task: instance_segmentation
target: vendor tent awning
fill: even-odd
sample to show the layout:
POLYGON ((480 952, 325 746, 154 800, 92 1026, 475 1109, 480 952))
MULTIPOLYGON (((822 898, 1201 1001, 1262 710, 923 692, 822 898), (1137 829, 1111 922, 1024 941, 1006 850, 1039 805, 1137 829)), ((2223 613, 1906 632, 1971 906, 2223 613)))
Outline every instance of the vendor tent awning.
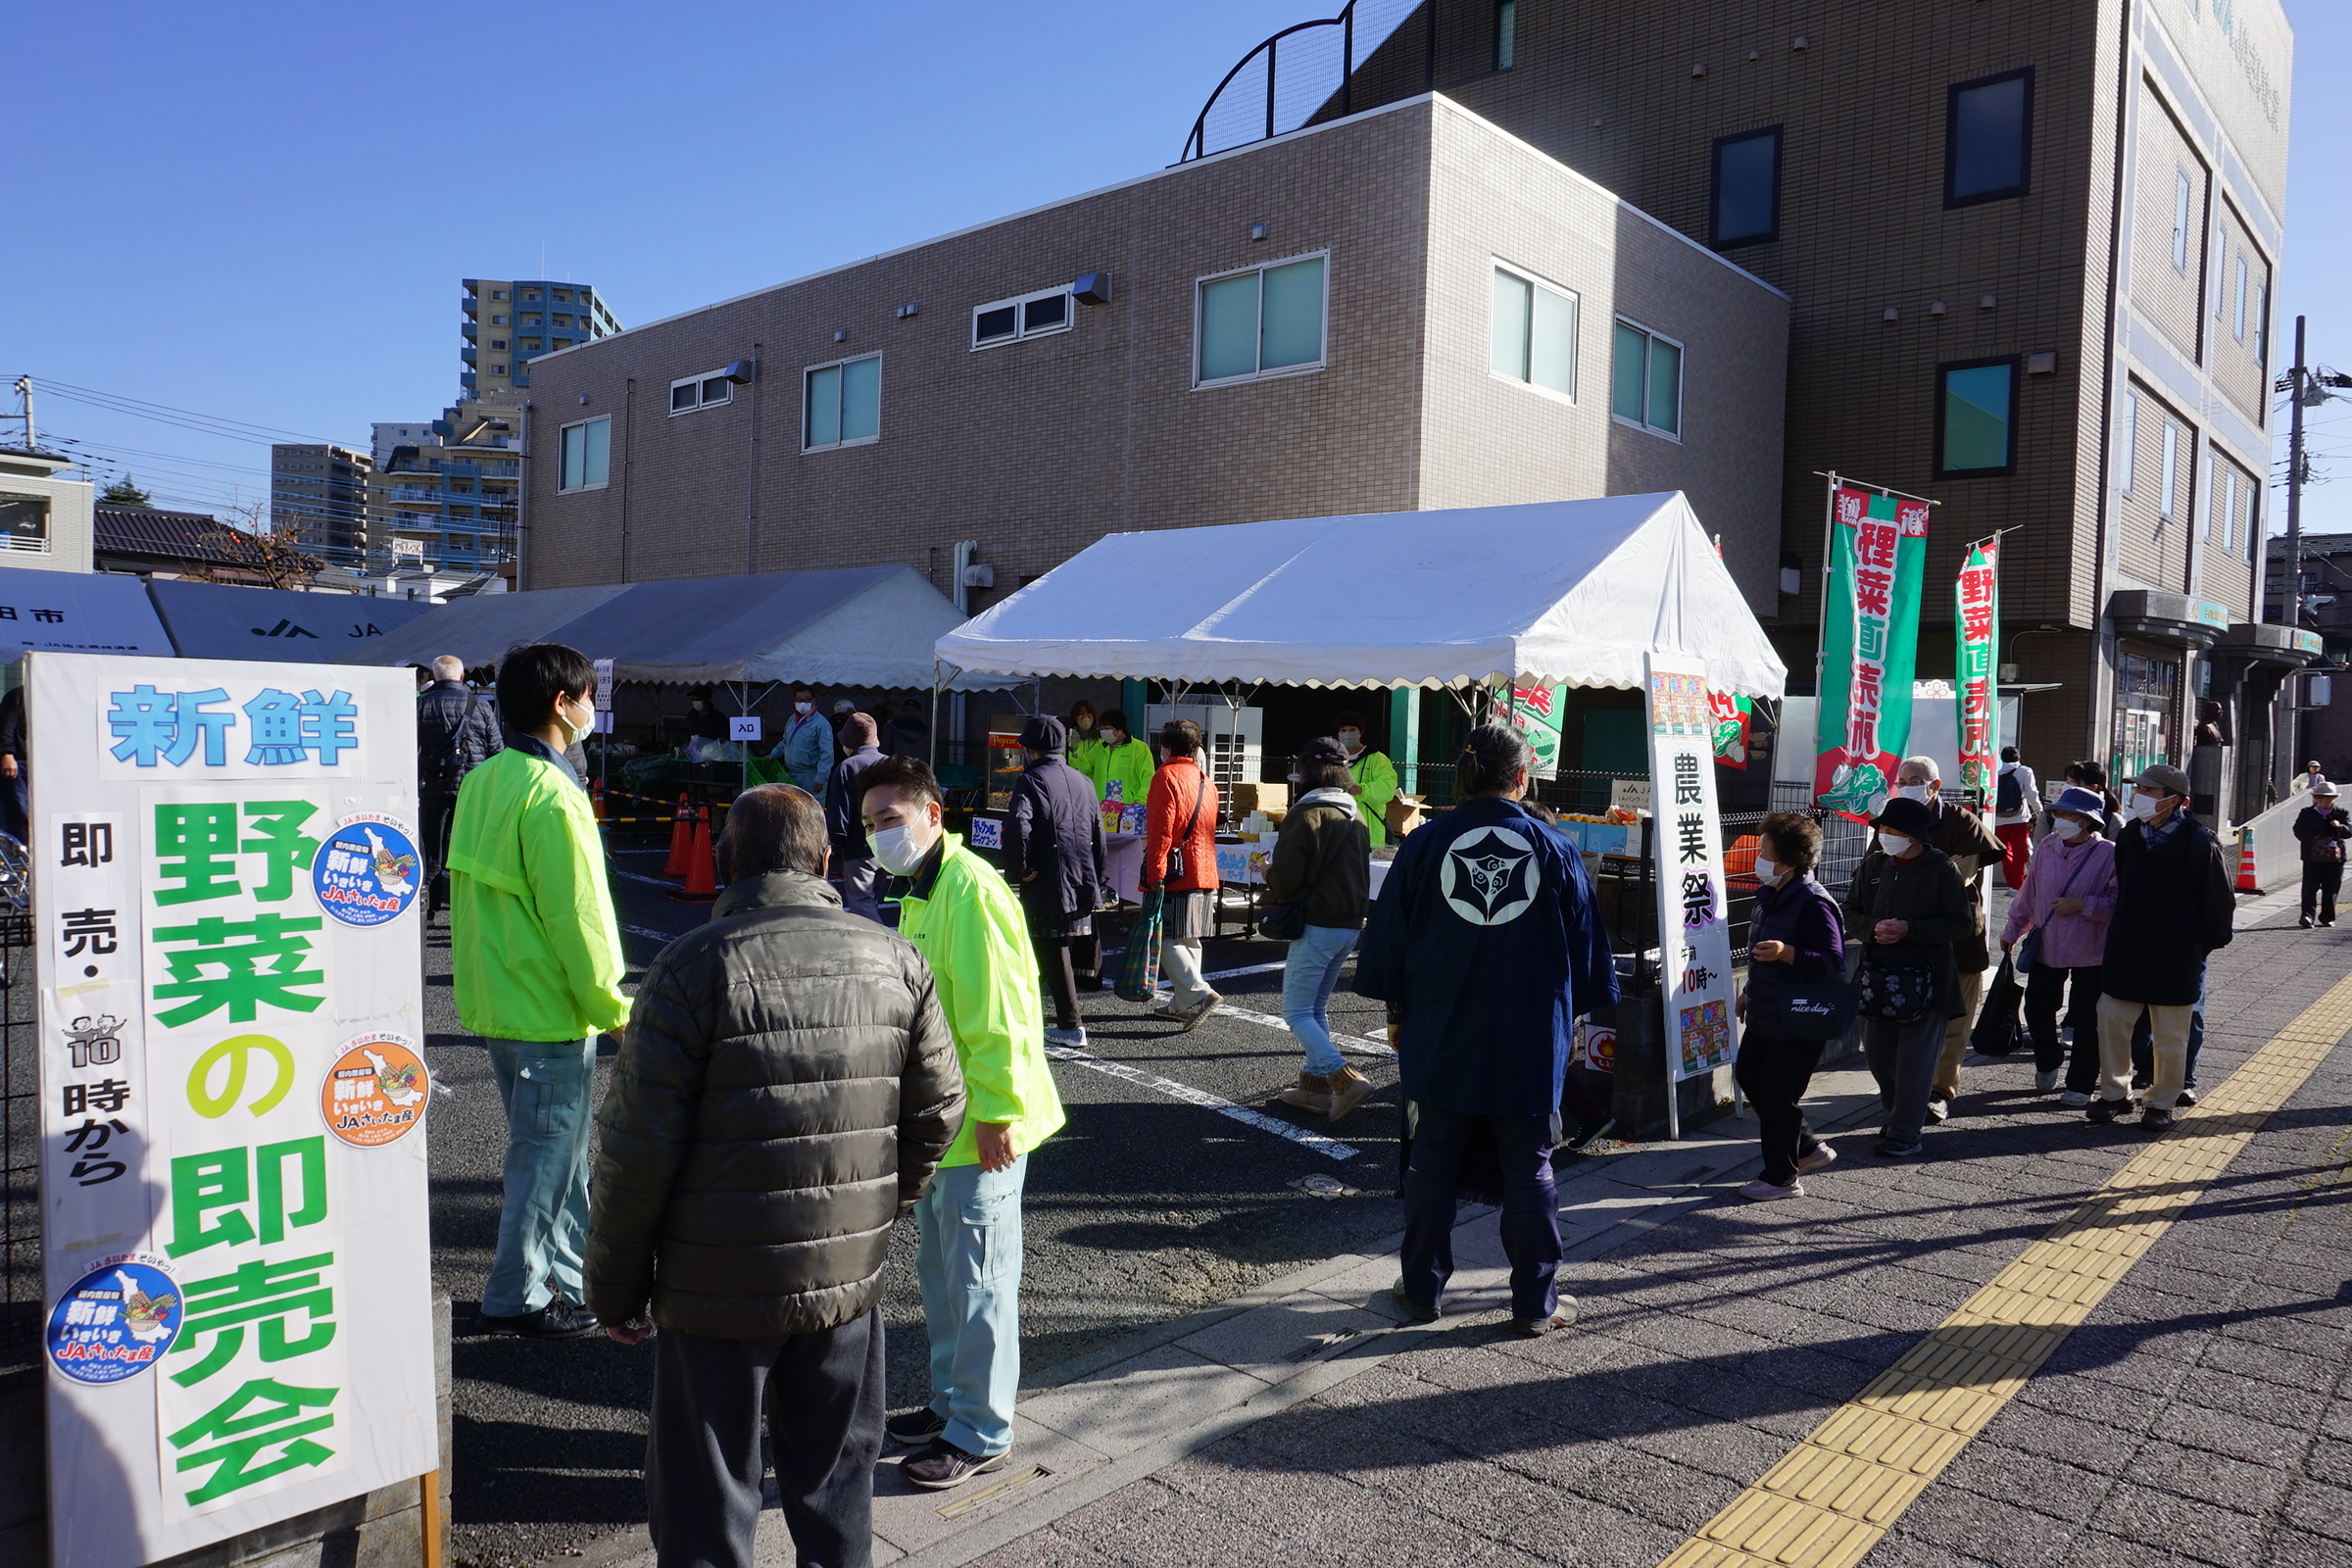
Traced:
POLYGON ((145 588, 181 658, 318 662, 351 653, 369 662, 391 662, 368 656, 391 633, 432 610, 427 603, 336 593, 314 593, 153 579, 145 588))
POLYGON ((1680 492, 1490 508, 1409 512, 1111 534, 937 642, 937 657, 964 670, 1029 677, 1046 675, 1333 686, 1474 686, 1522 677, 1558 685, 1640 688, 1649 651, 1696 656, 1717 690, 1779 698, 1787 669, 1680 492))
POLYGON ((548 640, 567 643, 594 658, 613 659, 615 680, 657 684, 704 684, 786 680, 825 685, 928 690, 934 682, 933 643, 962 619, 950 601, 907 565, 897 565, 637 583, 618 596, 547 633, 548 640))
POLYGON ((136 576, 0 566, 0 662, 14 662, 25 650, 85 653, 114 653, 172 657, 175 651, 148 597, 145 584, 136 576))
POLYGON ((627 585, 614 584, 471 596, 434 607, 368 646, 339 655, 336 662, 376 665, 422 664, 443 654, 456 655, 471 667, 496 664, 512 647, 546 640, 553 630, 627 591, 627 585))

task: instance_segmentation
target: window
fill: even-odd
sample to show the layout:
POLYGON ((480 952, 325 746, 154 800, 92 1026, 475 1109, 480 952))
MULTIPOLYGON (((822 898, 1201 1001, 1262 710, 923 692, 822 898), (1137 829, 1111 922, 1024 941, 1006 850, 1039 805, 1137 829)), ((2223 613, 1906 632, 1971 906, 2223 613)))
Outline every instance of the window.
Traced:
POLYGON ((1946 207, 1955 207, 2029 193, 2033 75, 2031 68, 1951 87, 1947 106, 1946 207))
POLYGON ((2224 519, 2223 543, 2225 548, 2233 551, 2237 541, 2240 511, 2240 487, 2238 477, 2233 468, 2224 466, 2220 468, 2221 482, 2228 491, 2224 519))
POLYGON ((508 340, 493 338, 490 343, 490 348, 495 351, 505 351, 508 347, 508 340))
POLYGON ((538 289, 524 290, 519 298, 526 302, 535 302, 540 300, 541 294, 538 289))
POLYGON ((1515 47, 1516 0, 1496 0, 1494 15, 1494 70, 1499 71, 1511 70, 1515 62, 1515 47))
POLYGON ((1074 323, 1068 285, 976 307, 973 314, 973 348, 975 349, 1071 329, 1074 323))
POLYGON ((1615 321, 1612 364, 1611 413, 1617 419, 1680 440, 1683 350, 1681 345, 1622 318, 1615 321))
POLYGON ((2244 499, 2244 553, 2249 562, 2256 559, 2260 548, 2262 529, 2260 514, 2261 489, 2250 479, 2246 479, 2239 487, 2244 499))
POLYGON ((2160 492, 2158 512, 2160 520, 2170 520, 2175 517, 2179 497, 2180 464, 2180 426, 2168 417, 2164 423, 2160 492))
POLYGON ((544 323, 541 315, 525 315, 518 324, 525 328, 541 328, 544 323))
POLYGON ((567 290, 554 290, 552 297, 556 303, 569 303, 571 296, 567 290))
POLYGON ((2136 433, 2139 400, 2137 392, 2128 388, 2124 394, 2122 427, 2119 437, 2119 459, 2121 478, 2121 494, 2127 498, 2132 496, 2136 469, 2136 433))
POLYGON ((881 355, 870 356, 812 368, 806 371, 804 450, 811 452, 878 440, 881 355))
POLYGON ((2246 337, 2249 283, 2249 269, 2246 256, 2241 249, 2235 260, 2233 294, 2233 337, 2242 343, 2246 337))
POLYGON ((2191 210, 2193 199, 2193 184, 2186 168, 2177 166, 2176 199, 2172 242, 2172 263, 2178 272, 2185 276, 2188 270, 2191 210))
POLYGON ((611 423, 610 416, 564 426, 561 432, 561 465, 559 488, 564 491, 600 488, 608 484, 611 423))
POLYGON ((539 352, 542 348, 542 340, 537 338, 522 339, 519 344, 519 349, 524 352, 539 352))
POLYGON ((1576 394, 1576 347, 1578 304, 1576 295, 1498 266, 1493 272, 1492 367, 1494 373, 1573 399, 1576 394))
POLYGON ((2207 491, 2207 510, 2205 523, 2205 538, 2210 544, 2222 540, 2226 510, 2222 501, 2220 477, 2227 473, 2217 457, 2209 466, 2209 479, 2207 491))
POLYGON ((1711 243, 1717 249, 1777 238, 1782 129, 1775 129, 1717 139, 1713 145, 1711 243))
POLYGON ((722 370, 713 370, 674 381, 670 385, 670 413, 674 415, 731 402, 733 385, 722 370))
POLYGON ((1197 386, 1323 368, 1326 319, 1326 256, 1315 256, 1200 281, 1197 288, 1197 386))
POLYGON ((1939 478, 2007 474, 2014 471, 2014 408, 2020 363, 2012 357, 1948 365, 1938 368, 1938 415, 1936 427, 1936 466, 1939 478))
POLYGON ((558 328, 568 329, 571 325, 571 319, 569 316, 564 314, 558 314, 554 316, 552 324, 558 328))
POLYGON ((507 290, 494 290, 491 298, 496 301, 507 301, 509 297, 507 290))
POLYGON ((491 324, 497 326, 503 326, 508 324, 508 319, 506 316, 500 315, 494 315, 491 318, 491 324))
POLYGON ((495 364, 490 367, 490 373, 502 377, 508 373, 508 367, 504 364, 495 364))
POLYGON ((2268 357, 2268 283, 2264 281, 2254 284, 2253 326, 2255 341, 2255 356, 2259 365, 2267 368, 2268 357))

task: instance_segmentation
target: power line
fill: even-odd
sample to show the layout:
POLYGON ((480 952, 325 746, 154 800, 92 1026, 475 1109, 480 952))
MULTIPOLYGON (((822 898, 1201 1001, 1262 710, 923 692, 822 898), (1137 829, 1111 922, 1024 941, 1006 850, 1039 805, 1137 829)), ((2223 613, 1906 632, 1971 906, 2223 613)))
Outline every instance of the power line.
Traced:
POLYGON ((40 390, 104 409, 234 439, 273 445, 282 440, 318 445, 351 445, 324 437, 170 406, 36 375, 33 379, 40 390), (202 422, 194 426, 184 422, 190 419, 202 422))

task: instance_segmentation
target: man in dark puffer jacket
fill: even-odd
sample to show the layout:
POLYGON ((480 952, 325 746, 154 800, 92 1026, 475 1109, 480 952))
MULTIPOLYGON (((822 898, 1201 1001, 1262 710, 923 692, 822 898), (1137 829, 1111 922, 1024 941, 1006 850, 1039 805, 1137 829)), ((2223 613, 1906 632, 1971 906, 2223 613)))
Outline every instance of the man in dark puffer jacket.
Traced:
POLYGON ((651 1531, 661 1563, 750 1566, 761 1490, 759 1419, 763 1400, 783 1511, 802 1561, 853 1568, 869 1561, 872 1469, 881 1447, 886 1387, 878 1298, 892 1226, 923 1191, 963 1121, 965 1097, 956 1055, 926 962, 904 938, 845 910, 822 878, 828 835, 821 807, 797 787, 778 784, 748 791, 733 806, 718 855, 728 883, 709 925, 670 944, 645 976, 603 1111, 585 1269, 586 1295, 616 1341, 642 1342, 648 1305, 661 1328, 646 1472, 651 1531))

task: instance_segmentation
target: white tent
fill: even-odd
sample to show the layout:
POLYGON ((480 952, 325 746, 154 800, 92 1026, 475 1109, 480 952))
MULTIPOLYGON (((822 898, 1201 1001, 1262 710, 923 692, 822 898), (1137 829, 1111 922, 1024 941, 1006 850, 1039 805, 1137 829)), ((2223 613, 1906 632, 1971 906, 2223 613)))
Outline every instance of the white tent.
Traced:
POLYGON ((1311 686, 1475 687, 1525 678, 1565 686, 1641 688, 1649 651, 1696 656, 1714 689, 1778 699, 1787 669, 1680 492, 1501 507, 1381 514, 1110 535, 937 642, 938 659, 962 670, 1005 675, 1150 678, 1200 684, 1232 680, 1311 686))

